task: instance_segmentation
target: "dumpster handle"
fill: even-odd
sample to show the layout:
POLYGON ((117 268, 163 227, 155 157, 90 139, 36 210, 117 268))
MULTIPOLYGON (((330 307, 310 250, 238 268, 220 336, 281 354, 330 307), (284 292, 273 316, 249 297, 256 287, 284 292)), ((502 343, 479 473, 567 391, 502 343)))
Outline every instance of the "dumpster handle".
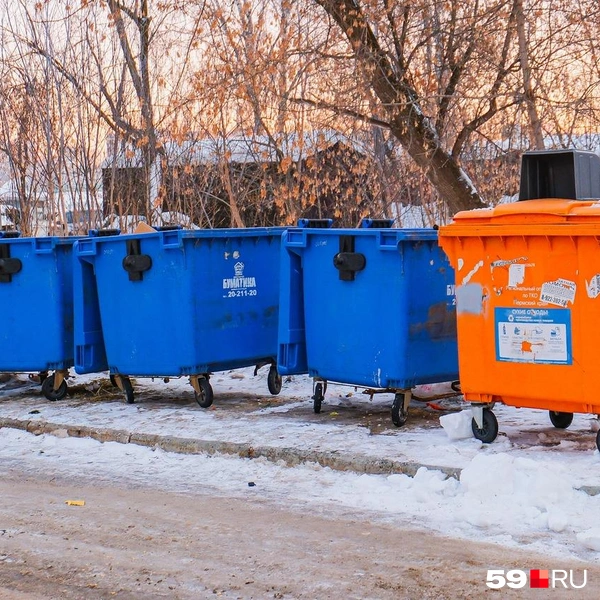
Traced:
POLYGON ((332 227, 333 223, 333 219, 316 219, 302 218, 297 221, 297 227, 302 228, 323 228, 327 229, 332 227))
POLYGON ((355 237, 351 235, 341 235, 339 241, 339 252, 333 258, 333 264, 339 271, 339 279, 345 281, 353 281, 355 278, 355 273, 364 269, 366 265, 366 258, 364 254, 354 252, 355 246, 355 237))
POLYGON ((112 229, 92 229, 88 230, 88 237, 105 237, 117 235, 120 235, 121 230, 117 228, 112 229))
POLYGON ((152 264, 152 260, 149 255, 141 254, 140 243, 140 239, 126 239, 127 254, 122 261, 123 268, 128 272, 130 281, 141 281, 143 278, 143 273, 151 268, 152 264))
POLYGON ((374 218, 363 218, 359 224, 359 228, 367 228, 371 229, 382 228, 392 228, 394 223, 395 219, 391 219, 381 218, 380 219, 374 218))
POLYGON ((22 263, 20 259, 10 257, 10 247, 7 243, 0 245, 0 283, 10 283, 12 280, 12 275, 18 273, 22 268, 22 263))

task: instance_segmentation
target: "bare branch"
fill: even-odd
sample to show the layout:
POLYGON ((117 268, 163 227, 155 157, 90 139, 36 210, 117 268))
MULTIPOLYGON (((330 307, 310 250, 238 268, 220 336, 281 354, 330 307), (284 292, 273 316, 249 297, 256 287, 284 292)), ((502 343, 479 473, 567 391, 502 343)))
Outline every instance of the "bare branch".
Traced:
POLYGON ((387 129, 391 128, 390 122, 381 120, 374 117, 370 117, 358 111, 347 108, 341 107, 335 104, 303 98, 298 98, 292 97, 290 101, 300 104, 308 105, 321 110, 326 110, 338 115, 348 116, 366 123, 387 129))

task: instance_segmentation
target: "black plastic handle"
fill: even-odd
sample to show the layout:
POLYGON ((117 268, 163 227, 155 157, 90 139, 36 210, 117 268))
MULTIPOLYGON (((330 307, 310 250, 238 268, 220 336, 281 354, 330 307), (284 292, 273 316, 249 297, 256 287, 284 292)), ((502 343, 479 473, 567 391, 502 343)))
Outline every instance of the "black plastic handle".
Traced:
POLYGON ((141 281, 143 278, 143 273, 152 267, 152 260, 149 255, 141 254, 140 243, 140 239, 129 239, 127 242, 127 253, 122 262, 123 269, 128 272, 130 281, 141 281))
POLYGON ((10 257, 10 244, 2 244, 0 247, 0 283, 8 283, 12 281, 12 275, 13 275, 21 271, 22 267, 22 263, 20 259, 10 257))
POLYGON ((340 252, 335 255, 333 261, 335 266, 340 272, 340 280, 350 281, 354 280, 355 273, 364 269, 366 265, 366 258, 362 253, 340 252))
POLYGON ((366 258, 363 254, 355 252, 355 236, 351 235, 341 235, 339 241, 339 252, 333 258, 333 264, 339 271, 339 279, 345 281, 353 281, 355 278, 355 273, 364 269, 366 265, 366 258))
POLYGON ((10 282, 12 279, 12 275, 13 275, 21 271, 22 267, 22 263, 20 259, 14 258, 0 258, 0 282, 10 282))

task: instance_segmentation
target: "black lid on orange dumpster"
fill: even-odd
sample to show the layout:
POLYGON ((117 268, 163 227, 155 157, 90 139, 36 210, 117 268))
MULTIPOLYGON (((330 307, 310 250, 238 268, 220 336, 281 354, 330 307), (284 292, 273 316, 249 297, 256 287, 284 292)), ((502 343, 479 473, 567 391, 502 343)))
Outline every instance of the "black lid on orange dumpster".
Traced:
POLYGON ((569 149, 565 150, 533 151, 524 153, 522 157, 519 201, 527 200, 557 198, 575 200, 600 199, 600 157, 593 152, 569 149))

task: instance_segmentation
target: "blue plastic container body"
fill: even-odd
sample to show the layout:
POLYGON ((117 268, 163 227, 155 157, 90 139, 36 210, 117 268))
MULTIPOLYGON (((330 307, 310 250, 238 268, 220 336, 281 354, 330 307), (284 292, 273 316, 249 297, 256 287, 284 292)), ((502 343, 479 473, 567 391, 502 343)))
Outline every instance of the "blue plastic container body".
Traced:
POLYGON ((73 245, 77 238, 45 237, 20 238, 0 237, 0 371, 11 372, 28 372, 67 369, 74 365, 72 258, 73 245))
POLYGON ((199 231, 171 230, 107 237, 88 237, 75 246, 75 333, 76 351, 75 370, 80 374, 108 369, 114 374, 141 376, 170 376, 193 375, 276 361, 279 287, 281 228, 249 228, 199 231))
POLYGON ((377 388, 408 389, 418 384, 458 380, 458 366, 454 285, 454 272, 438 243, 436 230, 378 229, 316 229, 292 228, 283 235, 278 364, 280 374, 306 373, 325 380, 377 388))

